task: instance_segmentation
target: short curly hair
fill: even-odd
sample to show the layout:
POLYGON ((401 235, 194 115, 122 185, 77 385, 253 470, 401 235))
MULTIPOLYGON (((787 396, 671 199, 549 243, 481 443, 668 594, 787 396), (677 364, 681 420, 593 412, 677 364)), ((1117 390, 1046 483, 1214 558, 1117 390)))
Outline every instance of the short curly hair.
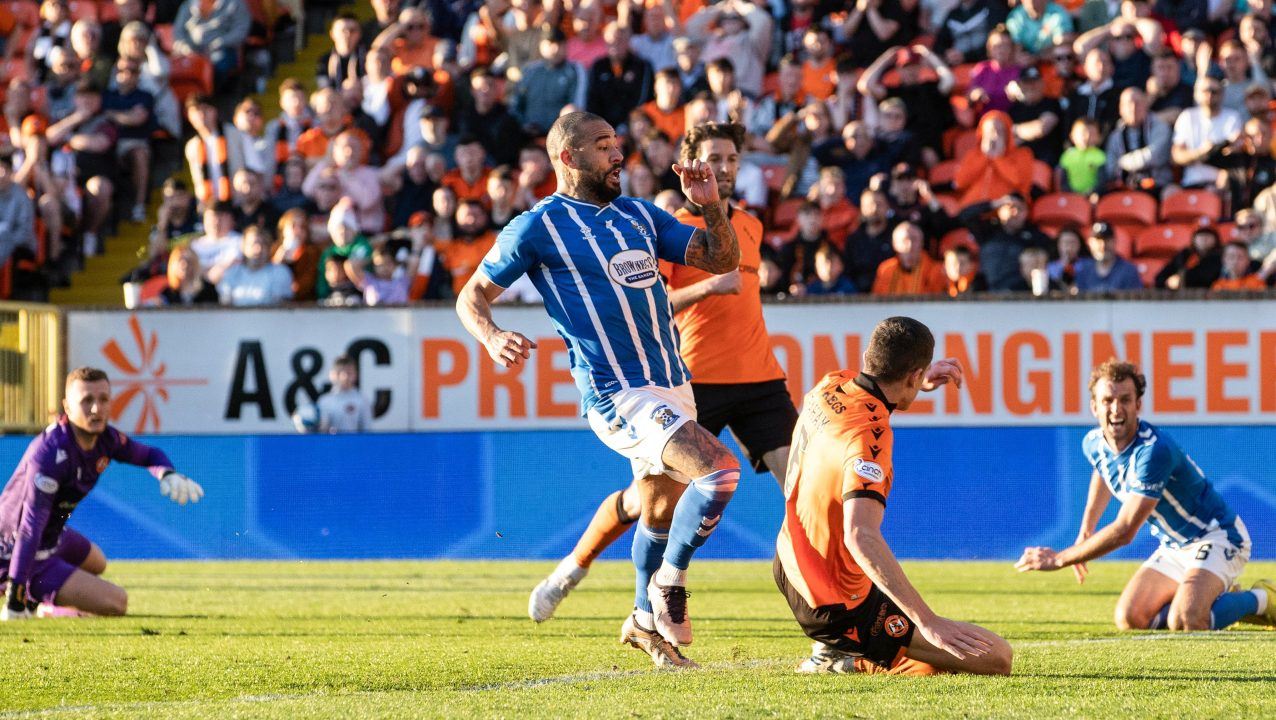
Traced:
POLYGON ((1128 379, 1132 381, 1136 390, 1136 396, 1141 398, 1144 394, 1147 384, 1145 376, 1141 373, 1137 365, 1131 362, 1120 360, 1116 358, 1110 358, 1092 371, 1089 381, 1089 391, 1093 398, 1095 387, 1100 380, 1108 380, 1114 384, 1122 382, 1128 379))
POLYGON ((688 130, 682 141, 679 157, 682 164, 686 164, 695 159, 699 151, 700 144, 710 139, 724 139, 729 140, 735 145, 737 152, 742 152, 745 146, 746 138, 746 129, 738 123, 722 122, 707 122, 695 126, 688 130))

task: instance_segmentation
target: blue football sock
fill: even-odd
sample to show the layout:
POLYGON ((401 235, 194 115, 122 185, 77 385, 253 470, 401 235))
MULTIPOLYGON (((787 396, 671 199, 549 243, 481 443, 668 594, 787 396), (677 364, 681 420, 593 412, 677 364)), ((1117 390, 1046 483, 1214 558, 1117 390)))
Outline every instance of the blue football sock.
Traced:
POLYGON ((1217 630, 1225 628, 1237 622, 1242 616, 1258 613, 1258 600, 1251 591, 1238 591, 1221 594, 1211 607, 1211 629, 1217 630))
POLYGON ((1152 620, 1148 629, 1154 630, 1167 629, 1168 627, 1168 615, 1170 608, 1170 604, 1167 604, 1158 611, 1152 620))
POLYGON ((640 522, 634 535, 632 546, 631 555, 636 571, 635 590, 635 607, 647 613, 652 612, 652 607, 648 598, 647 589, 651 577, 659 568, 668 543, 668 531, 649 528, 644 522, 640 522))
POLYGON ((736 469, 716 471, 692 481, 676 505, 669 535, 669 543, 664 555, 664 560, 678 570, 686 570, 696 549, 703 545, 720 522, 723 511, 733 495, 738 484, 740 471, 736 469))

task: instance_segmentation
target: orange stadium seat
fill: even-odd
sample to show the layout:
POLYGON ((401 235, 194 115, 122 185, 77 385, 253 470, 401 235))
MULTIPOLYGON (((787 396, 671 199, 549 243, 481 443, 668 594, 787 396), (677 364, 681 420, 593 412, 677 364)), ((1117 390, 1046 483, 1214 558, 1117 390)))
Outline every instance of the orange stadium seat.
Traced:
POLYGON ((1222 202, 1217 194, 1209 190, 1184 190, 1168 196, 1163 200, 1160 210, 1160 221, 1167 223, 1199 223, 1203 224, 1215 222, 1222 216, 1222 202))
POLYGON ((961 207, 960 202, 955 195, 947 193, 936 193, 935 196, 937 202, 943 207, 945 212, 951 217, 955 217, 960 213, 961 207))
POLYGON ((1165 224, 1148 228, 1139 233, 1136 239, 1136 245, 1137 255, 1141 257, 1153 257, 1168 258, 1189 245, 1194 228, 1190 225, 1178 224, 1165 224))
POLYGON ((1219 235, 1220 243, 1225 243, 1240 240, 1239 230, 1235 222, 1226 222, 1214 226, 1219 235))
POLYGON ((179 104, 184 102, 186 97, 196 93, 211 94, 213 90, 213 65, 207 58, 198 55, 174 54, 171 58, 170 84, 178 100, 179 104))
POLYGON ((1092 222, 1093 207, 1086 196, 1075 193, 1060 192, 1043 195, 1033 204, 1030 217, 1037 225, 1058 228, 1073 225, 1083 229, 1088 227, 1092 222))
POLYGON ((972 62, 955 66, 951 68, 954 78, 953 94, 959 94, 964 95, 969 87, 970 81, 975 66, 972 62))
POLYGON ((1117 225, 1149 226, 1155 224, 1157 213, 1157 200, 1149 194, 1138 191, 1119 191, 1107 195, 1101 198, 1095 208, 1095 219, 1117 225))
POLYGON ((157 43, 162 50, 167 53, 172 53, 174 38, 174 29, 172 24, 166 23, 153 25, 157 43))
POLYGON ((767 164, 761 166, 763 176, 769 191, 778 193, 782 189, 787 173, 787 166, 779 164, 767 164))

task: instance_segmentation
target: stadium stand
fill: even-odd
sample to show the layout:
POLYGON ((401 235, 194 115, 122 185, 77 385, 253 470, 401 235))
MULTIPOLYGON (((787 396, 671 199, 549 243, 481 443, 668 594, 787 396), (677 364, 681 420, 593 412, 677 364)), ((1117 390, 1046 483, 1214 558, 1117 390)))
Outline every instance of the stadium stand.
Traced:
MULTIPOLYGON (((121 279, 152 300, 172 249, 206 236, 201 206, 176 223, 154 190, 169 176, 214 180, 233 209, 232 239, 254 224, 267 230, 275 245, 265 260, 310 278, 295 292, 332 304, 362 303, 378 293, 329 294, 358 278, 398 278, 413 269, 411 300, 446 298, 501 226, 555 188, 543 148, 546 121, 566 108, 594 108, 614 121, 625 147, 624 189, 671 209, 680 205, 676 176, 668 170, 686 123, 736 120, 749 130, 736 198, 765 222, 765 258, 790 257, 803 201, 815 201, 824 236, 864 278, 889 254, 843 244, 859 225, 865 188, 885 193, 886 231, 875 218, 871 237, 884 237, 900 221, 918 222, 934 260, 955 243, 981 249, 958 220, 966 205, 989 200, 999 213, 1008 192, 1022 196, 1032 232, 1110 224, 1119 254, 1135 260, 1145 280, 1187 242, 1184 227, 1206 224, 1250 245, 1261 278, 1273 281, 1276 217, 1243 238, 1231 223, 1276 179, 1270 129, 1276 119, 1269 97, 1276 64, 1267 7, 1222 9, 1205 20, 1141 0, 1061 10, 1071 21, 1030 36, 1000 0, 977 0, 946 11, 942 3, 890 0, 868 3, 880 21, 868 22, 857 3, 643 0, 554 0, 520 5, 379 0, 340 16, 334 4, 230 0, 154 3, 135 0, 8 0, 0 11, 0 29, 12 23, 0 69, 7 132, 0 148, 27 200, 0 205, 0 223, 31 216, 32 231, 0 243, 7 297, 119 303, 121 279), (1246 17, 1240 41, 1258 64, 1245 84, 1226 78, 1213 53, 1183 57, 1183 33, 1200 30, 1214 46, 1246 17), (114 96, 114 64, 121 55, 138 64, 141 93, 87 121, 76 91, 86 79, 114 96), (144 215, 134 206, 127 152, 146 141, 154 154, 144 215), (219 118, 198 143, 182 104, 209 96, 219 118), (315 252, 282 245, 278 218, 298 210, 315 252), (1077 121, 1090 122, 1101 137, 1069 152, 1077 121), (676 80, 676 103, 655 103, 661 70, 676 80), (1131 29, 1137 46, 1109 55, 1108 44, 1131 29), (1218 97, 1193 93, 1193 78, 1221 84, 1218 97), (377 273, 364 272, 374 248, 387 249, 377 273), (299 33, 305 50, 291 65, 291 33, 299 33), (352 212, 356 234, 340 239, 352 212)), ((204 254, 198 274, 214 288, 213 268, 245 263, 228 240, 221 255, 204 254)), ((768 289, 780 296, 804 294, 796 281, 768 289)))

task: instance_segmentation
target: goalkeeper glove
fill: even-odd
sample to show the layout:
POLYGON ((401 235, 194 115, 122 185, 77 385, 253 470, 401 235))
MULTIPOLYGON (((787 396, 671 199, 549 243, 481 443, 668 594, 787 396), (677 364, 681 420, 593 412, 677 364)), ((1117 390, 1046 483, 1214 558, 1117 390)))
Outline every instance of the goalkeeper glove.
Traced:
POLYGON ((34 617, 34 612, 38 604, 29 598, 26 585, 10 582, 5 605, 0 610, 0 621, 19 620, 28 619, 34 617))
POLYGON ((184 505, 188 502, 196 503, 203 497, 204 492, 201 486, 191 479, 175 471, 169 471, 160 480, 160 493, 180 505, 184 505))

